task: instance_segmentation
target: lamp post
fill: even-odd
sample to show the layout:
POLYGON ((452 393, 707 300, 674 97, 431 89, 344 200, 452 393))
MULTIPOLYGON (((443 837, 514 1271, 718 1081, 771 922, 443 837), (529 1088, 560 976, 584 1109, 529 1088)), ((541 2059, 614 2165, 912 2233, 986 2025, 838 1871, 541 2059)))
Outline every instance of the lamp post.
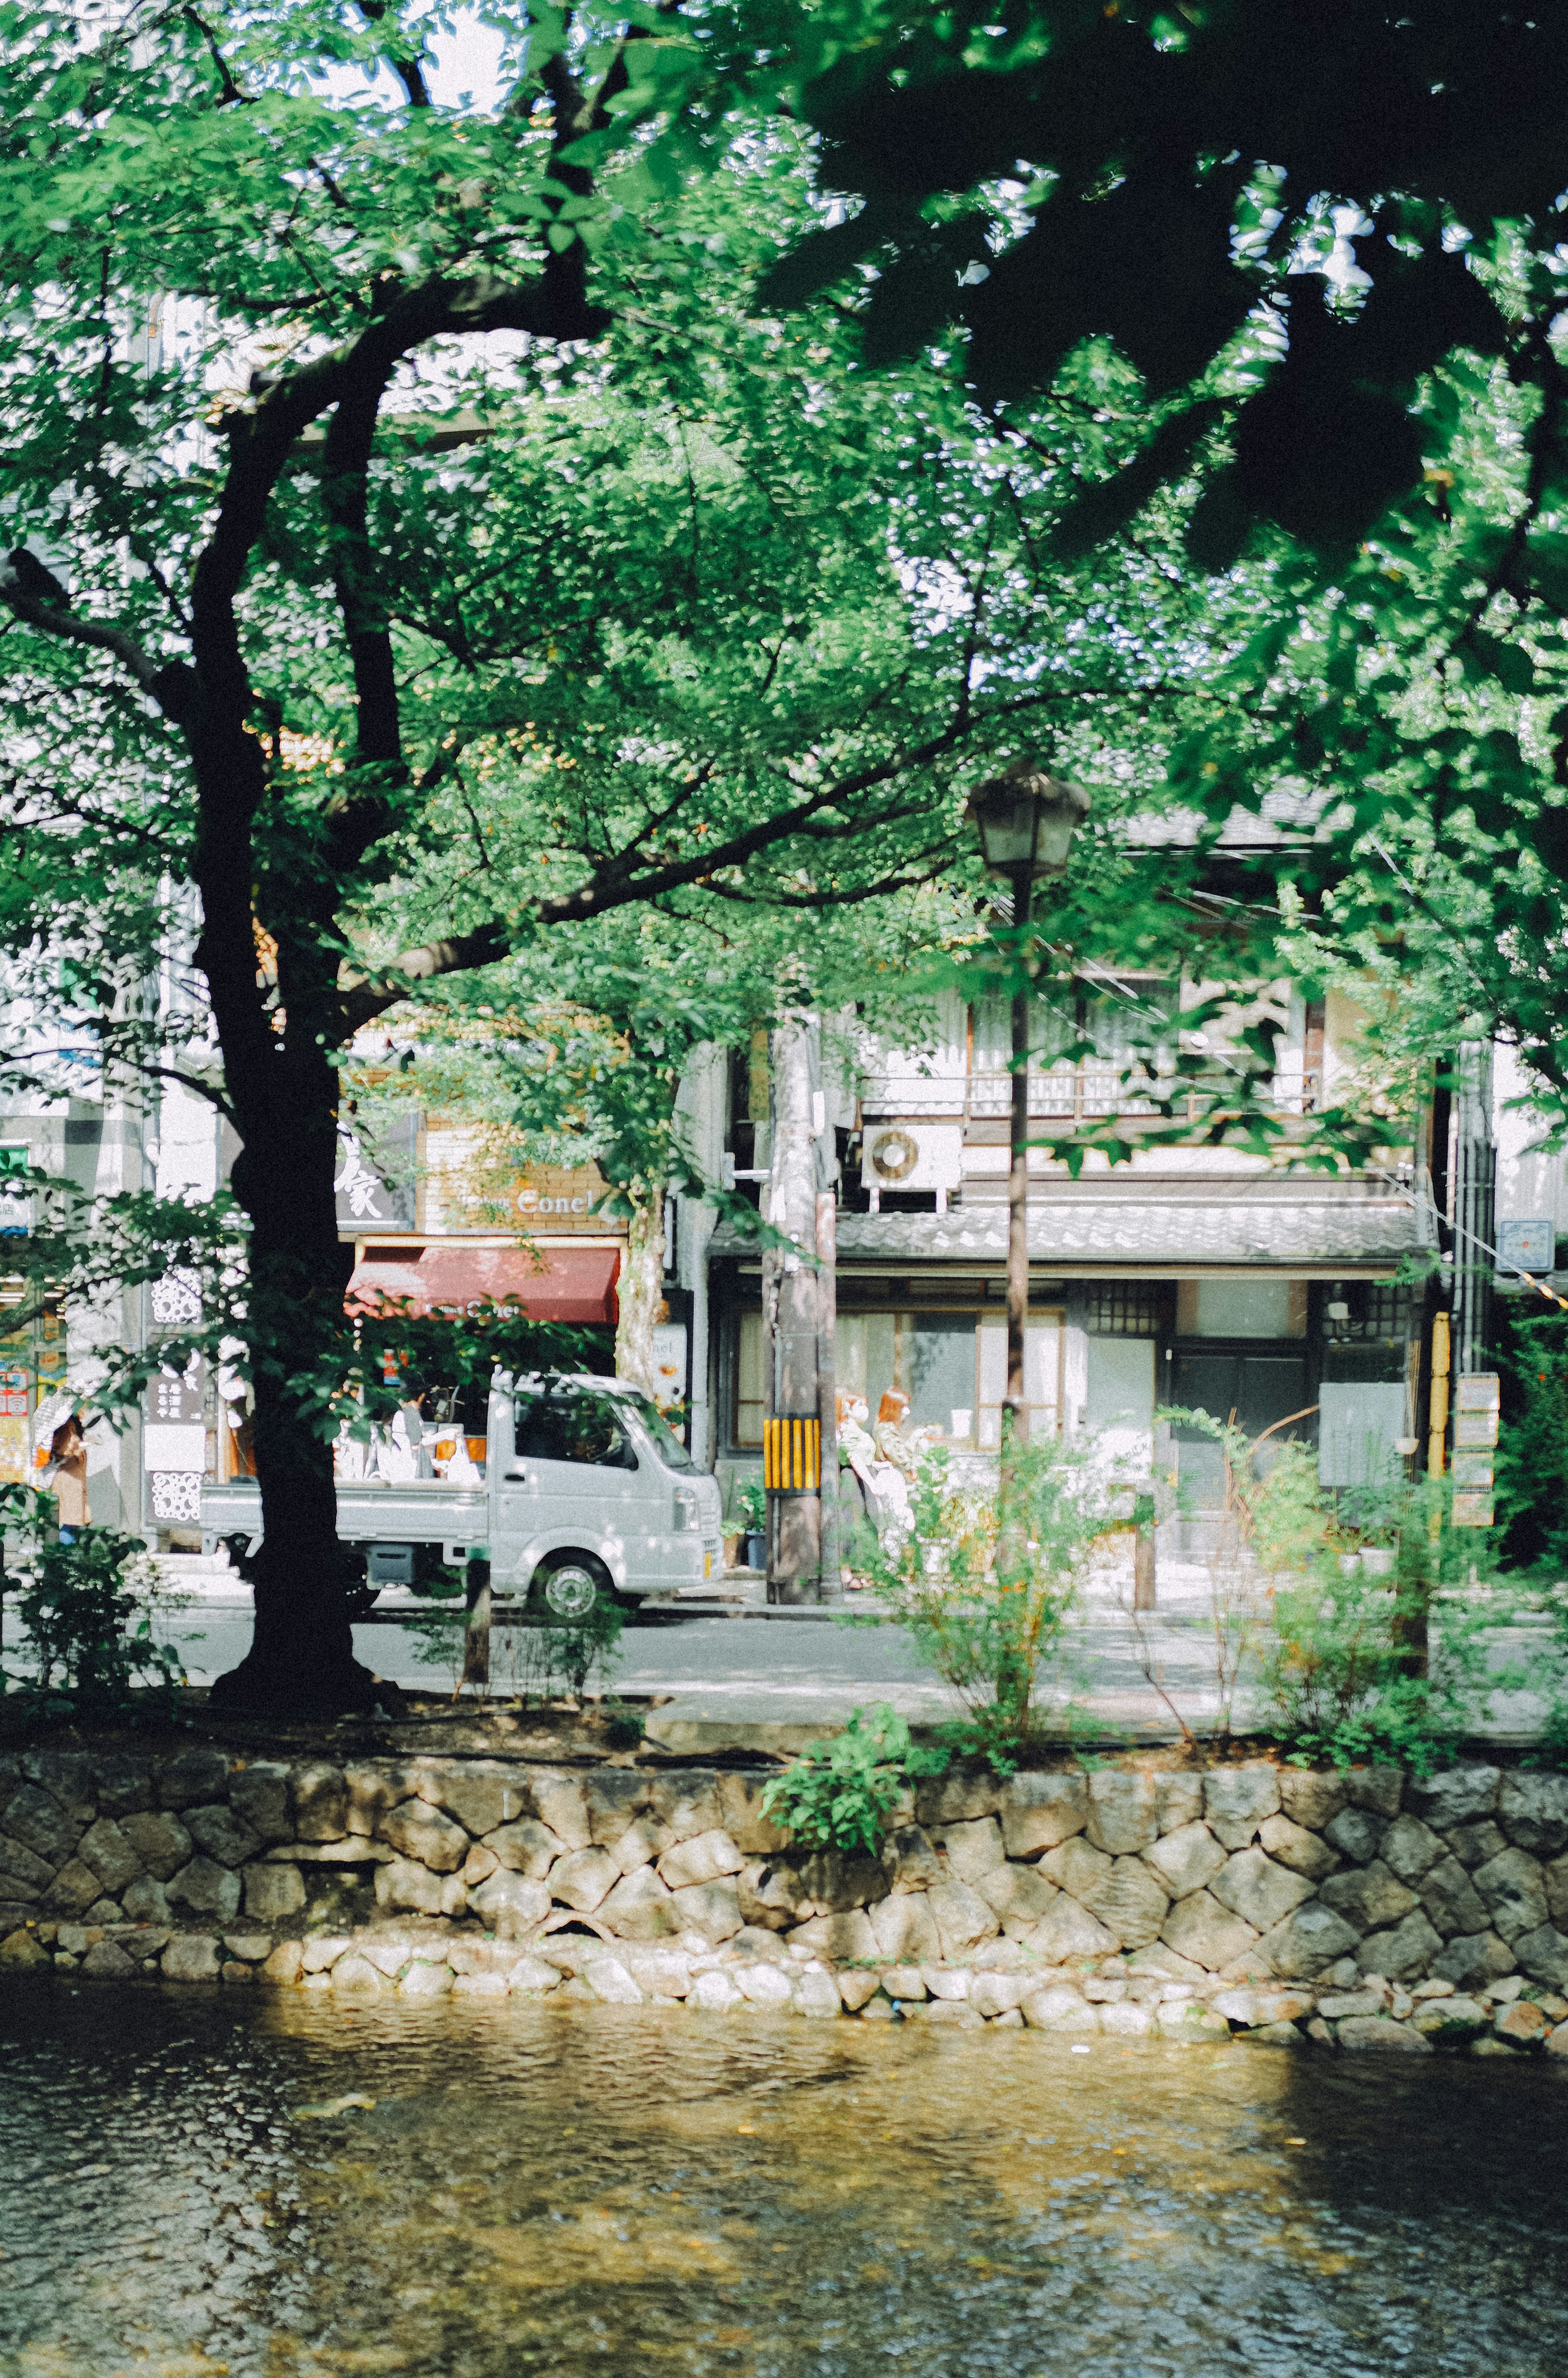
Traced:
POLYGON ((1025 1337, 1028 1304, 1029 997, 1025 937, 1030 923, 1034 883, 1066 872, 1075 832, 1092 806, 1084 789, 1052 777, 1037 761, 1020 760, 973 790, 965 812, 977 830, 987 869, 1011 884, 1013 925, 1019 940, 1019 986, 1011 1002, 1011 1074, 1007 1282, 1007 1367, 1003 1434, 1018 1446, 1028 1442, 1029 1411, 1025 1385, 1025 1337))

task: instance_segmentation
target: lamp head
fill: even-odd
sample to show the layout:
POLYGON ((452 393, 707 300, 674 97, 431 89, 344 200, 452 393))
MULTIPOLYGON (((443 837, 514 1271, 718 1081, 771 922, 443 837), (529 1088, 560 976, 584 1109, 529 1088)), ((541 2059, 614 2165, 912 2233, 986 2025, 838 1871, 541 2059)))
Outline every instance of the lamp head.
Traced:
POLYGON ((973 789, 965 814, 978 832, 985 862, 991 871, 1010 877, 1026 869, 1033 877, 1059 875, 1067 870, 1074 834, 1092 806, 1089 793, 1081 787, 1052 777, 1038 761, 1020 760, 973 789))

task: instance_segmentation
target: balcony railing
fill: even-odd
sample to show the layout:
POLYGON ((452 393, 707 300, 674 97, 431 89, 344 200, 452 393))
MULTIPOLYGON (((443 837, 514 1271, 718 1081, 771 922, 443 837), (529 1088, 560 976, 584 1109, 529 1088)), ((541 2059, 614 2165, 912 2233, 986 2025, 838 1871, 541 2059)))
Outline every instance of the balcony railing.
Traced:
MULTIPOLYGON (((1010 1112, 1013 1078, 1008 1071, 978 1069, 964 1076, 874 1075, 862 1078, 861 1096, 862 1113, 868 1118, 889 1116, 911 1120, 973 1122, 1005 1120, 1010 1112)), ((1176 1076, 1128 1078, 1120 1069, 1107 1066, 1030 1070, 1028 1111, 1031 1120, 1067 1122, 1096 1121, 1109 1116, 1154 1114, 1156 1101, 1178 1095, 1183 1086, 1176 1076)), ((1281 1113, 1311 1113, 1321 1101, 1321 1075, 1316 1071, 1297 1071, 1274 1076, 1271 1101, 1281 1113)), ((1219 1066, 1210 1079, 1186 1090, 1186 1104, 1193 1116, 1205 1110, 1212 1095, 1224 1092, 1227 1074, 1219 1066)))

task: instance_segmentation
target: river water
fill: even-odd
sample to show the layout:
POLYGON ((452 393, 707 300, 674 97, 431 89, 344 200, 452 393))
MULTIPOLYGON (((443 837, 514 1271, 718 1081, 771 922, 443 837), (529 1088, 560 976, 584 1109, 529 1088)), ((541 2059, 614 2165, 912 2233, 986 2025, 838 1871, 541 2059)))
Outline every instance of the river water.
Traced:
POLYGON ((342 2010, 329 1994, 14 1988, 0 2005, 0 2372, 22 2378, 309 2378, 313 2372, 410 2373, 410 2378, 1077 2378, 1100 2368, 1122 2377, 1559 2378, 1568 2368, 1568 2075, 1529 2060, 1339 2060, 1241 2045, 1207 2048, 1096 2040, 1087 2056, 1044 2035, 477 2002, 342 2010))

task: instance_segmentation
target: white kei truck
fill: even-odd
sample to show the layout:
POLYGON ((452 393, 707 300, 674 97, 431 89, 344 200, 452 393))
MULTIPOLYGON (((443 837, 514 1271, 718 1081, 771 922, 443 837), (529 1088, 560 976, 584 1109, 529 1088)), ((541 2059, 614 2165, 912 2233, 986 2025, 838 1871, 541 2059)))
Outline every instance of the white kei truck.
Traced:
MULTIPOLYGON (((652 1400, 628 1381, 587 1375, 514 1380, 498 1372, 488 1399, 483 1476, 477 1483, 451 1485, 442 1478, 338 1480, 337 1519, 339 1542, 365 1550, 367 1587, 417 1587, 443 1567, 488 1560, 491 1591, 499 1601, 524 1601, 559 1621, 581 1620, 603 1599, 630 1607, 718 1577, 721 1568, 720 1495, 717 1480, 697 1468, 652 1400)), ((201 1515, 205 1550, 236 1538, 253 1555, 263 1534, 257 1481, 244 1477, 203 1486, 201 1515)))

